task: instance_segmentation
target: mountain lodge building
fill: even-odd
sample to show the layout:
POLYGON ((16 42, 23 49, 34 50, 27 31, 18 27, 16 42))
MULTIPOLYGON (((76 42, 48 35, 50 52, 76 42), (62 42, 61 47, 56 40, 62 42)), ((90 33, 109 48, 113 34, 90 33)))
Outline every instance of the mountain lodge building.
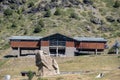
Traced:
POLYGON ((34 54, 36 50, 42 50, 49 54, 49 55, 54 56, 62 56, 71 57, 76 55, 76 53, 79 54, 82 52, 93 52, 97 54, 98 52, 102 52, 104 51, 107 40, 103 38, 87 37, 77 37, 71 38, 61 34, 57 33, 55 34, 53 34, 45 37, 29 36, 14 36, 10 37, 10 45, 13 50, 13 53, 17 53, 18 56, 21 56, 27 54, 25 53, 30 54, 34 54))

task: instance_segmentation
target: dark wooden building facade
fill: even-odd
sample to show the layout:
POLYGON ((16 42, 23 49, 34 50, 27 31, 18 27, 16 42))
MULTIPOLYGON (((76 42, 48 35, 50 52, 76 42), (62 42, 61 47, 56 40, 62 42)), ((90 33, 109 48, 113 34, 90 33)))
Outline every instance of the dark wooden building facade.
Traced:
POLYGON ((79 53, 84 51, 89 52, 95 52, 97 55, 97 52, 103 52, 106 46, 106 42, 108 41, 103 38, 87 37, 77 37, 73 39, 77 40, 76 41, 75 46, 78 53, 79 51, 79 53))
POLYGON ((33 52, 33 53, 37 50, 42 50, 46 52, 50 55, 55 56, 74 56, 76 51, 79 53, 81 51, 93 51, 97 53, 99 51, 104 51, 106 42, 108 41, 103 38, 95 38, 81 37, 71 38, 61 34, 57 33, 56 34, 50 35, 46 37, 42 37, 28 36, 14 36, 10 38, 10 46, 11 46, 13 50, 17 50, 18 51, 20 55, 26 51, 28 54, 33 52))

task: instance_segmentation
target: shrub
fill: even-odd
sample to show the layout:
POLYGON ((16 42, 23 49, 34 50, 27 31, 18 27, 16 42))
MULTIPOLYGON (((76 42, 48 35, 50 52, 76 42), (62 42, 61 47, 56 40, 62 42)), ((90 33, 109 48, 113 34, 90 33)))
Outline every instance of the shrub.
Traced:
POLYGON ((94 3, 90 0, 83 0, 83 3, 92 5, 94 3))
POLYGON ((73 13, 70 14, 70 18, 72 18, 79 19, 79 18, 78 14, 77 14, 73 12, 73 13))
POLYGON ((45 26, 43 20, 41 20, 43 19, 39 20, 38 24, 43 28, 45 26))
POLYGON ((13 28, 17 27, 17 26, 14 22, 11 26, 11 28, 13 28))
POLYGON ((51 0, 51 2, 57 2, 59 0, 51 0))
POLYGON ((51 11, 49 10, 47 11, 46 12, 44 16, 45 17, 50 17, 51 15, 51 11))
POLYGON ((41 26, 38 26, 36 27, 35 28, 33 32, 35 33, 39 33, 42 29, 41 28, 41 26))
POLYGON ((28 8, 33 7, 35 5, 33 4, 35 3, 31 2, 28 4, 28 8))
POLYGON ((11 9, 6 9, 4 12, 4 13, 5 16, 9 16, 13 14, 11 13, 13 13, 11 9))
POLYGON ((28 32, 27 29, 25 29, 24 34, 25 36, 28 32))
POLYGON ((32 71, 29 71, 27 75, 28 76, 28 80, 32 80, 33 76, 34 78, 34 73, 33 75, 32 71))
POLYGON ((28 1, 26 0, 22 0, 22 3, 26 3, 28 1))
POLYGON ((55 80, 63 80, 65 78, 61 77, 57 77, 57 79, 55 80))
POLYGON ((61 12, 59 8, 57 8, 54 14, 55 15, 61 15, 61 12))
POLYGON ((120 23, 120 18, 118 18, 117 21, 118 22, 120 23))
POLYGON ((1 48, 4 50, 9 48, 10 46, 8 43, 6 44, 1 48))
POLYGON ((46 78, 39 78, 36 80, 49 80, 46 78))
POLYGON ((120 6, 120 1, 116 0, 113 6, 115 8, 119 8, 120 6))

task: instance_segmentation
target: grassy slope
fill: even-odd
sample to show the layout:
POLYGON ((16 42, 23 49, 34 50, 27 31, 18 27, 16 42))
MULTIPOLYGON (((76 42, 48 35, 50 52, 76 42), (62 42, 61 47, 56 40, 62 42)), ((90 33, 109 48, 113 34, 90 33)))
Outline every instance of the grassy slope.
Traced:
MULTIPOLYGON (((54 77, 54 79, 51 77, 48 79, 53 80, 55 79, 58 80, 57 78, 61 78, 62 76, 63 80, 70 80, 70 79, 72 80, 74 77, 74 80, 78 80, 80 78, 84 80, 86 79, 87 80, 93 80, 97 74, 102 72, 106 74, 105 75, 104 80, 110 80, 109 78, 115 79, 118 80, 120 74, 120 70, 116 69, 120 66, 120 58, 117 58, 119 57, 114 55, 110 56, 109 55, 107 56, 83 56, 71 58, 58 58, 57 61, 59 65, 60 69, 60 71, 89 71, 93 73, 83 74, 71 75, 72 77, 73 75, 73 78, 69 78, 70 75, 65 75, 60 75, 56 77, 54 77), (114 77, 111 76, 116 76, 114 77)), ((20 76, 20 72, 23 71, 28 71, 30 70, 38 72, 37 71, 37 67, 35 66, 35 62, 34 58, 19 58, 15 59, 11 59, 4 64, 4 65, 0 67, 0 75, 1 73, 0 78, 1 78, 6 74, 11 74, 12 76, 12 78, 23 78, 21 77, 20 76)))
MULTIPOLYGON (((41 14, 46 12, 44 12, 40 13, 40 12, 33 14, 27 14, 19 13, 18 15, 17 11, 13 11, 13 15, 6 17, 1 13, 0 14, 0 49, 2 49, 7 48, 8 44, 7 46, 8 41, 8 37, 14 35, 32 35, 45 36, 54 33, 58 32, 64 34, 65 34, 72 37, 73 36, 99 36, 101 35, 103 37, 109 38, 113 37, 114 38, 118 37, 119 34, 118 33, 120 28, 120 24, 116 22, 111 23, 106 21, 105 17, 110 15, 114 17, 116 19, 118 18, 120 14, 120 10, 116 9, 112 7, 114 2, 114 0, 91 0, 95 2, 94 3, 93 5, 97 8, 94 10, 96 14, 94 16, 100 17, 104 22, 104 26, 110 28, 115 29, 112 31, 105 32, 107 31, 100 32, 100 31, 96 29, 100 27, 99 25, 96 25, 90 22, 90 18, 94 15, 92 15, 92 11, 90 7, 84 6, 84 8, 82 9, 75 8, 71 8, 61 9, 62 13, 60 16, 56 16, 52 14, 52 16, 48 18, 45 18, 41 16, 44 14, 41 14), (45 25, 45 26, 40 33, 35 34, 34 32, 33 34, 34 27, 35 29, 36 23, 42 18, 45 25), (70 13, 74 12, 78 14, 80 19, 73 19, 69 18, 70 14, 70 13), (17 27, 13 28, 11 28, 11 26, 14 22, 15 23, 17 27), (86 28, 88 26, 90 26, 91 30, 92 31, 87 31, 86 28)), ((36 5, 33 7, 36 7, 39 3, 42 0, 28 0, 25 4, 20 7, 20 10, 24 9, 28 10, 27 6, 31 1, 36 5)), ((50 10, 52 11, 53 14, 54 12, 54 10, 50 10)), ((83 1, 81 0, 80 0, 81 2, 83 1)))

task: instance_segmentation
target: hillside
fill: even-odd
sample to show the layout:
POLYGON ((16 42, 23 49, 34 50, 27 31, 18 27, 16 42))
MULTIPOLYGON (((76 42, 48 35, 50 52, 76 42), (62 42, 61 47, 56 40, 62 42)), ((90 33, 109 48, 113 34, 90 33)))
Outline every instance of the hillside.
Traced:
POLYGON ((0 3, 0 49, 5 49, 9 47, 8 42, 8 37, 12 36, 13 35, 32 35, 45 36, 54 33, 58 32, 72 37, 73 36, 95 36, 99 37, 101 36, 107 38, 115 38, 120 37, 120 31, 119 33, 120 27, 120 1, 118 0, 1 0, 0 3))

